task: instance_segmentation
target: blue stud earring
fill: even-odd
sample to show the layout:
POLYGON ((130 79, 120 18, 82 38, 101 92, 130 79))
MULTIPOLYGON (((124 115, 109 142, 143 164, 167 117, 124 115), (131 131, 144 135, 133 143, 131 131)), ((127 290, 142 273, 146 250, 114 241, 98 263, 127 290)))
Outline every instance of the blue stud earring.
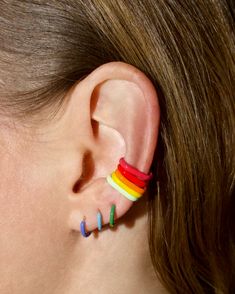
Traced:
POLYGON ((102 218, 101 213, 99 210, 97 214, 98 230, 101 231, 102 227, 102 218))
POLYGON ((85 225, 85 218, 84 216, 83 221, 81 221, 80 226, 80 230, 83 237, 87 237, 90 236, 91 232, 86 232, 85 225))

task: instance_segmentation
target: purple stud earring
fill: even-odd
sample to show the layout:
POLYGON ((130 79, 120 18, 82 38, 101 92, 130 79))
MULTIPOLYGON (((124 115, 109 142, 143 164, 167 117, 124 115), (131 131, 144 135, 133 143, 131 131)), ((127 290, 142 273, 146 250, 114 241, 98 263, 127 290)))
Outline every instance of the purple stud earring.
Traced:
POLYGON ((90 236, 91 232, 86 232, 85 225, 85 217, 83 217, 83 219, 80 224, 80 230, 83 237, 87 237, 90 236))

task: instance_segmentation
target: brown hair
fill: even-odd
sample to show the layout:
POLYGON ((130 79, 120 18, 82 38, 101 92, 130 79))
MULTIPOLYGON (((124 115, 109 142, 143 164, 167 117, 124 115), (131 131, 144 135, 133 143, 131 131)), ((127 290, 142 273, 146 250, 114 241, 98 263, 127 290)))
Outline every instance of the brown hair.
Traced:
POLYGON ((158 91, 161 111, 161 122, 158 146, 151 169, 155 176, 149 187, 149 246, 153 264, 157 274, 170 293, 231 293, 235 288, 235 229, 233 216, 235 207, 234 188, 235 170, 234 142, 235 110, 234 96, 235 90, 235 50, 234 19, 235 9, 233 1, 219 0, 197 0, 193 1, 177 0, 124 0, 112 1, 96 0, 46 1, 38 0, 6 1, 0 0, 1 7, 0 16, 1 27, 0 32, 0 107, 2 115, 8 115, 23 120, 33 116, 47 119, 59 109, 64 101, 64 95, 73 84, 84 77, 101 64, 111 61, 124 61, 137 67, 149 77, 158 91), (160 181, 160 191, 157 196, 157 181, 160 181))

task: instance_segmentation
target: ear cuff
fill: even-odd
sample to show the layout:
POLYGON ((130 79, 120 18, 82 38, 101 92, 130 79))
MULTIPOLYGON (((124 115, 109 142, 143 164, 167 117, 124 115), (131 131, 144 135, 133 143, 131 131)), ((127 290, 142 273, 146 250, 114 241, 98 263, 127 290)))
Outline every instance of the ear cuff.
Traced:
MULTIPOLYGON (((149 181, 153 176, 151 172, 148 174, 142 172, 129 164, 125 160, 123 156, 119 161, 119 163, 116 170, 106 177, 107 182, 116 190, 125 197, 131 201, 136 201, 141 198, 146 190, 147 185, 149 181)), ((110 211, 110 215, 109 224, 112 228, 115 224, 115 204, 112 204, 110 211)), ((82 236, 86 237, 90 236, 91 232, 87 232, 85 228, 85 216, 80 224, 80 228, 82 236)), ((97 216, 98 230, 101 231, 102 229, 102 216, 100 211, 98 211, 97 216)))

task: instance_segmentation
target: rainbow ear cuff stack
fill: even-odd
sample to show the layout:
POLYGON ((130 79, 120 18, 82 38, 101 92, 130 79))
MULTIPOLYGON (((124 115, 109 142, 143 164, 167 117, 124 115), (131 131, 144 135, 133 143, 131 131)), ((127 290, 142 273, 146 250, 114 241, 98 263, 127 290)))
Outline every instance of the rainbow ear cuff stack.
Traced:
MULTIPOLYGON (((146 190, 147 185, 149 181, 153 175, 152 173, 147 174, 140 171, 136 168, 127 163, 123 157, 119 161, 119 163, 116 170, 106 177, 107 182, 116 190, 122 194, 125 197, 131 201, 137 201, 143 195, 146 190)), ((115 204, 111 204, 110 217, 109 223, 110 227, 113 227, 115 223, 114 221, 115 217, 115 204)), ((85 216, 80 224, 80 229, 82 236, 86 237, 90 236, 91 232, 86 232, 85 225, 85 216)), ((98 211, 97 216, 98 230, 101 231, 102 229, 102 216, 100 211, 98 211)))

